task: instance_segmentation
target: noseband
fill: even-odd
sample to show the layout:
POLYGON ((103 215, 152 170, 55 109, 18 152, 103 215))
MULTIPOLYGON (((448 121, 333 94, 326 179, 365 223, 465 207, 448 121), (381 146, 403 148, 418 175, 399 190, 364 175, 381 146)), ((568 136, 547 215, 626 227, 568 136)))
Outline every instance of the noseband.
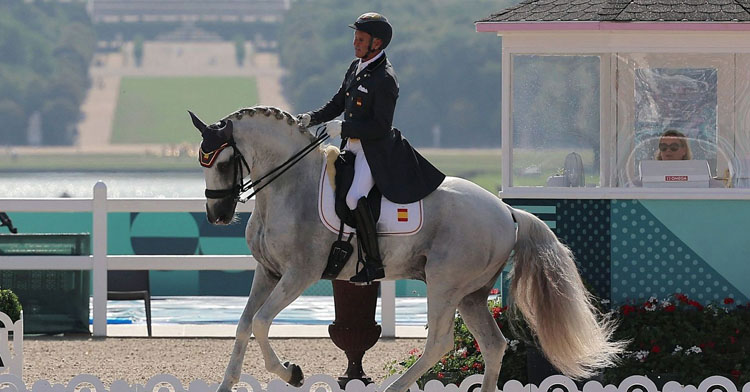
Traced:
POLYGON ((255 195, 298 162, 322 143, 330 137, 325 131, 325 126, 318 128, 318 136, 309 144, 293 155, 283 163, 270 171, 255 181, 244 181, 245 174, 244 171, 246 168, 248 177, 251 173, 250 168, 246 160, 237 147, 233 138, 217 149, 209 153, 204 153, 202 150, 200 157, 202 166, 207 167, 212 167, 214 158, 225 148, 231 146, 233 149, 233 184, 230 188, 218 189, 205 189, 205 197, 208 199, 224 199, 229 197, 233 197, 235 201, 244 203, 255 195), (210 162, 204 163, 201 157, 210 155, 210 162), (241 196, 249 190, 253 188, 253 192, 244 197, 241 196))
POLYGON ((227 147, 233 147, 233 155, 231 159, 233 166, 233 184, 230 188, 220 189, 205 189, 205 197, 209 199, 221 199, 233 196, 238 199, 245 184, 237 180, 245 178, 243 168, 247 169, 248 176, 250 172, 249 166, 244 157, 238 149, 233 139, 230 140, 217 149, 209 153, 205 153, 201 151, 202 156, 208 157, 210 154, 210 161, 205 164, 203 158, 200 163, 205 167, 211 167, 215 158, 221 151, 227 147))

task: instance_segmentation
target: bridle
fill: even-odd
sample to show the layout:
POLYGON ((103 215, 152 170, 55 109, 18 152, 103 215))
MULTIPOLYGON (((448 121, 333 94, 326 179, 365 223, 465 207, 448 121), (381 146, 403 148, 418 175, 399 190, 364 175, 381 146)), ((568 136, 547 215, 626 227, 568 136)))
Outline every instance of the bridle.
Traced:
POLYGON ((205 189, 205 197, 208 199, 222 199, 233 197, 235 201, 244 203, 255 195, 289 169, 330 137, 326 132, 326 127, 324 125, 317 128, 315 139, 309 144, 299 151, 294 154, 284 162, 256 180, 245 181, 245 176, 250 176, 251 172, 248 163, 237 147, 233 137, 217 149, 209 153, 205 153, 201 150, 201 154, 206 155, 210 155, 212 159, 206 164, 202 159, 200 164, 205 167, 212 167, 214 158, 226 147, 232 147, 233 151, 233 155, 231 159, 233 162, 233 184, 231 187, 222 189, 205 189), (254 190, 248 195, 243 197, 242 195, 251 189, 254 190))

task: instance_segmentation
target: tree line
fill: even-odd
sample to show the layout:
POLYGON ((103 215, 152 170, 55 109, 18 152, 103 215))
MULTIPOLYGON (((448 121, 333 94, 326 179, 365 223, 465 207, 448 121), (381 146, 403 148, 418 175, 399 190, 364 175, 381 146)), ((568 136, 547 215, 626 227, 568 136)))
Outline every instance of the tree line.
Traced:
POLYGON ((474 22, 517 2, 512 0, 436 0, 413 2, 394 0, 372 1, 367 10, 359 3, 342 0, 295 1, 286 16, 280 31, 280 61, 288 73, 283 82, 284 94, 298 113, 318 108, 330 99, 340 86, 349 63, 353 60, 352 30, 347 27, 363 12, 376 11, 386 16, 394 27, 394 37, 386 52, 398 76, 400 92, 393 125, 402 130, 412 143, 419 146, 454 147, 487 147, 500 145, 501 51, 501 41, 495 34, 475 32, 474 22))
POLYGON ((0 93, 0 145, 24 145, 30 143, 28 132, 30 119, 36 118, 38 135, 31 137, 32 142, 48 145, 68 145, 73 143, 75 136, 75 125, 80 119, 80 108, 90 84, 88 68, 94 52, 96 43, 95 35, 83 3, 27 2, 20 0, 5 0, 0 3, 0 93))

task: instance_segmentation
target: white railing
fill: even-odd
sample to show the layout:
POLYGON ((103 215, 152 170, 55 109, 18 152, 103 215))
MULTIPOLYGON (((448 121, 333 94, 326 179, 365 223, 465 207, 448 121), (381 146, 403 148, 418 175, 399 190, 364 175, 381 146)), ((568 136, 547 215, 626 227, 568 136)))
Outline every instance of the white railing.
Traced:
MULTIPOLYGON (((107 217, 109 212, 205 212, 205 199, 107 199, 107 186, 101 180, 93 187, 93 198, 0 199, 0 212, 92 212, 91 256, 45 256, 41 257, 17 256, 0 256, 0 270, 91 270, 93 286, 93 336, 107 336, 107 270, 255 270, 256 262, 252 256, 242 255, 109 255, 107 248, 107 217)), ((381 321, 383 337, 395 337, 395 282, 381 282, 381 321)), ((250 200, 246 203, 238 206, 238 212, 252 212, 255 200, 250 200)))
MULTIPOLYGON (((617 385, 603 385, 596 381, 589 381, 580 388, 570 379, 564 376, 554 375, 543 380, 539 386, 532 384, 523 385, 520 381, 513 380, 506 382, 499 391, 506 392, 606 392, 627 391, 650 392, 710 392, 714 391, 733 392, 750 392, 750 383, 745 384, 740 390, 730 379, 720 376, 712 376, 705 379, 697 386, 680 384, 674 381, 667 382, 660 390, 656 384, 645 376, 630 376, 617 385)), ((52 384, 45 380, 38 380, 28 389, 20 376, 0 374, 0 386, 6 386, 16 392, 66 392, 83 391, 110 392, 158 392, 163 391, 186 392, 215 392, 218 388, 218 383, 209 384, 202 380, 193 380, 186 388, 177 377, 167 374, 154 375, 144 384, 131 384, 122 380, 115 380, 108 389, 97 376, 82 374, 74 377, 66 384, 52 384)), ((398 375, 391 376, 379 385, 375 384, 366 386, 359 380, 350 381, 343 390, 335 378, 327 375, 315 375, 305 378, 304 384, 300 388, 293 387, 278 379, 271 381, 264 386, 250 375, 242 374, 237 385, 237 392, 305 392, 316 391, 339 392, 370 392, 383 391, 398 375)), ((439 380, 430 380, 421 390, 415 383, 409 390, 413 392, 467 392, 476 390, 476 386, 481 385, 483 375, 471 375, 458 386, 452 384, 444 385, 439 380)))
POLYGON ((0 373, 5 373, 6 371, 11 375, 22 378, 23 364, 23 313, 18 321, 13 322, 7 314, 0 312, 0 321, 3 325, 0 328, 0 359, 2 362, 0 365, 0 373), (12 334, 12 340, 8 339, 10 334, 12 334))

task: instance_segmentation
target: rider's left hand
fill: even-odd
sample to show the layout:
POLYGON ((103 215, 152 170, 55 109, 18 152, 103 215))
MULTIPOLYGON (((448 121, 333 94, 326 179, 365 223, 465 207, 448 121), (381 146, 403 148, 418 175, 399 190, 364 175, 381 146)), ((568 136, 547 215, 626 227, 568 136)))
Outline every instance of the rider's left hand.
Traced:
POLYGON ((338 136, 341 134, 342 126, 342 121, 340 120, 332 120, 326 124, 326 130, 329 136, 333 138, 338 136))
POLYGON ((310 125, 311 118, 310 114, 306 113, 301 114, 297 115, 297 120, 299 124, 300 127, 306 128, 310 125))

